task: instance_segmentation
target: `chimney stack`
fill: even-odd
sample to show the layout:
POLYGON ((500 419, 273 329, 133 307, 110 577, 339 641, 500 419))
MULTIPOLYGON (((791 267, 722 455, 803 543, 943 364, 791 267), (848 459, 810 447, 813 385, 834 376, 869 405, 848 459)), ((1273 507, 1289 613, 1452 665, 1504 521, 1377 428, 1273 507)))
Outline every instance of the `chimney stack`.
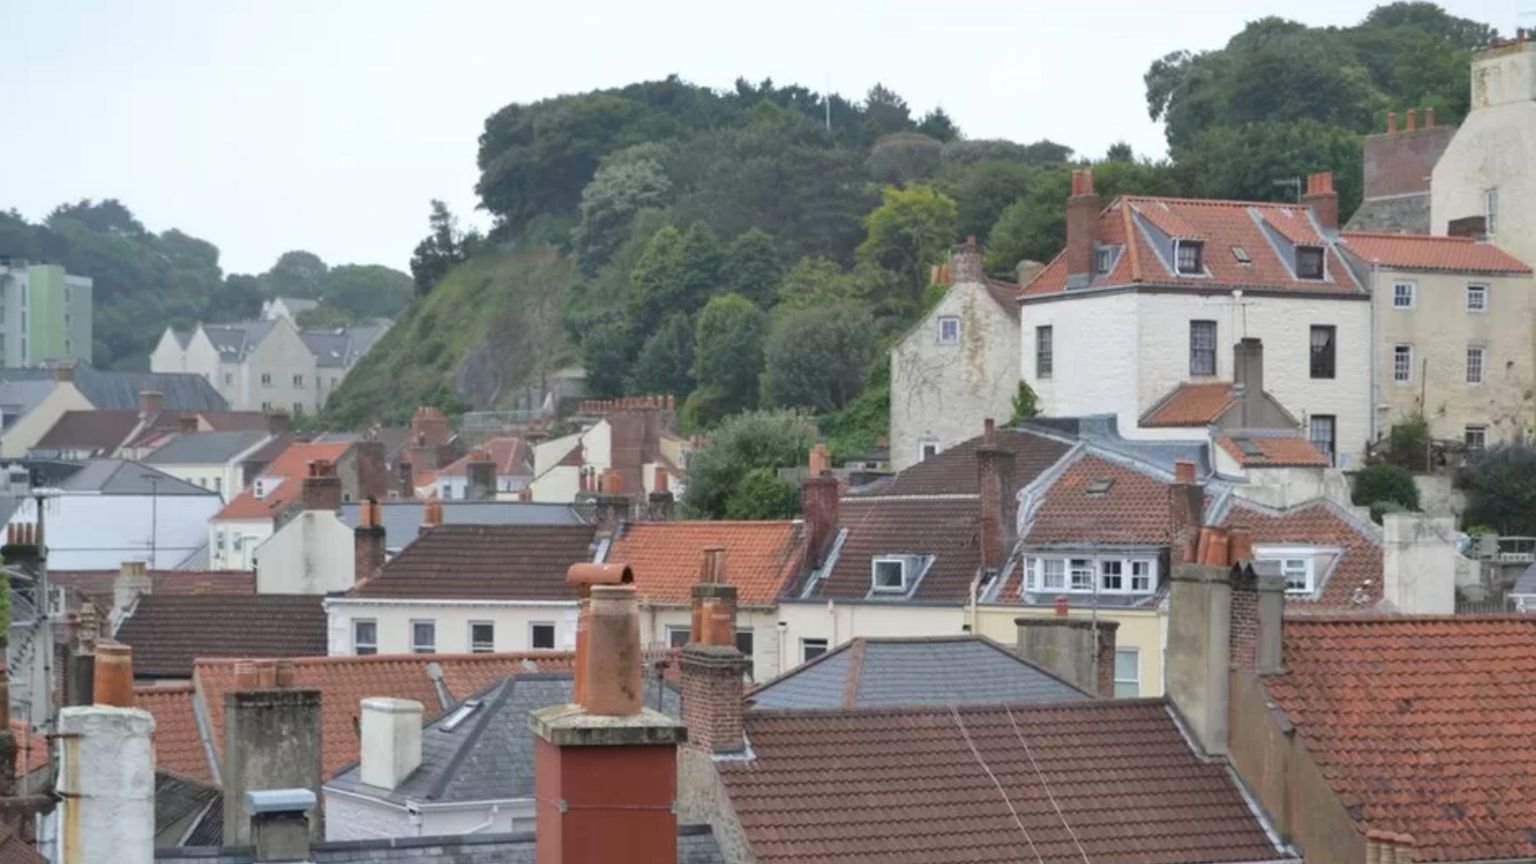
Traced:
POLYGON ((384 444, 375 438, 358 442, 354 446, 357 481, 357 498, 361 500, 372 498, 376 500, 387 500, 389 494, 386 458, 384 444))
POLYGON ((477 448, 469 454, 466 464, 466 499, 474 501, 487 501, 495 499, 497 488, 497 467, 491 453, 484 449, 477 448))
POLYGON ((1063 602, 1052 617, 1019 617, 1015 619, 1017 630, 1016 650, 1019 656, 1067 681, 1082 690, 1106 698, 1114 698, 1114 669, 1118 622, 1069 617, 1063 602))
POLYGON ((1234 594, 1228 532, 1208 526, 1201 530, 1193 555, 1174 565, 1165 656, 1165 675, 1168 694, 1187 723, 1202 751, 1209 755, 1226 755, 1228 747, 1229 672, 1233 657, 1234 594))
POLYGON ((361 700, 360 721, 361 752, 360 769, 362 783, 393 791, 420 766, 422 759, 422 724, 424 709, 422 703, 406 699, 375 697, 361 700))
POLYGON ((648 517, 649 521, 670 521, 673 517, 675 502, 674 496, 670 489, 670 475, 665 467, 658 465, 654 468, 653 490, 649 495, 648 500, 649 508, 648 517))
POLYGON ((156 416, 161 412, 163 403, 163 394, 160 390, 146 389, 140 391, 138 395, 139 401, 139 418, 148 419, 156 416))
POLYGON ((1192 551, 1204 518, 1204 486, 1197 481, 1195 463, 1188 460, 1176 460, 1175 465, 1175 482, 1169 486, 1169 511, 1171 528, 1170 545, 1170 560, 1176 563, 1182 560, 1197 560, 1191 555, 1186 555, 1186 550, 1192 551))
POLYGON ((256 862, 306 862, 310 860, 310 815, 316 808, 317 797, 312 790, 306 788, 247 790, 243 804, 250 823, 256 862))
POLYGON ((1435 127, 1435 110, 1433 106, 1426 106, 1424 109, 1424 128, 1427 129, 1435 127))
MULTIPOLYGON (((225 737, 221 776, 225 803, 223 843, 227 845, 247 845, 254 841, 252 815, 243 804, 247 792, 301 788, 318 795, 321 785, 321 695, 319 690, 279 688, 278 665, 271 661, 236 663, 237 689, 224 694, 225 737)), ((325 836, 319 809, 310 809, 309 832, 313 840, 325 836)), ((281 677, 292 684, 291 670, 281 677)))
POLYGON ((574 678, 573 703, 585 705, 585 671, 591 590, 594 586, 633 584, 633 572, 624 564, 580 563, 571 565, 567 572, 567 583, 575 586, 578 602, 578 614, 574 653, 574 678))
POLYGON ((832 544, 839 530, 840 487, 837 480, 830 475, 830 458, 825 443, 816 443, 809 453, 808 476, 802 485, 801 496, 802 514, 807 533, 809 563, 815 569, 825 564, 832 544))
POLYGON ((376 576, 385 564, 387 536, 382 521, 382 510, 378 501, 371 497, 360 503, 357 525, 354 529, 354 584, 361 583, 376 576))
POLYGON ((179 416, 178 421, 178 430, 180 434, 196 434, 199 430, 199 420, 197 416, 193 414, 184 414, 179 416))
POLYGON ((1003 567, 1011 551, 1014 538, 1017 501, 1014 477, 1014 452, 997 444, 994 421, 989 417, 985 422, 982 443, 976 449, 979 495, 981 509, 979 531, 982 568, 996 571, 1003 567))
POLYGON ((60 814, 59 859, 66 864, 152 864, 155 845, 155 766, 152 738, 155 725, 152 716, 144 710, 106 705, 64 707, 60 710, 58 724, 60 756, 56 783, 60 814))
POLYGON ((590 611, 584 663, 578 663, 577 679, 585 701, 576 704, 554 705, 530 713, 529 724, 535 736, 536 861, 540 864, 586 864, 599 861, 670 862, 676 861, 678 744, 687 738, 684 728, 663 714, 643 707, 638 601, 632 584, 592 584, 598 573, 587 568, 611 569, 610 578, 629 571, 622 565, 574 565, 567 580, 590 586, 590 611))
POLYGON ((1389 111, 1387 115, 1387 120, 1386 133, 1390 135, 1396 133, 1398 129, 1397 120, 1397 113, 1394 111, 1389 111))
POLYGON ((1406 124, 1405 131, 1412 132, 1416 130, 1417 126, 1417 112, 1415 108, 1409 108, 1406 112, 1406 124))
POLYGON ((93 676, 94 705, 123 708, 135 707, 134 680, 131 646, 115 643, 102 643, 96 647, 93 676))
POLYGON ((142 561, 124 561, 120 566, 120 571, 113 583, 113 608, 111 614, 112 623, 119 621, 134 604, 141 595, 153 593, 153 581, 147 570, 147 564, 142 561))
MULTIPOLYGON (((1334 176, 1332 172, 1318 172, 1307 176, 1307 190, 1301 202, 1310 207, 1321 226, 1327 231, 1336 231, 1339 227, 1339 204, 1338 195, 1334 187, 1334 176)), ((1412 115, 1410 111, 1410 130, 1412 121, 1412 115)))
POLYGON ((986 276, 983 268, 982 251, 974 236, 967 237, 965 242, 952 248, 950 270, 951 284, 984 284, 986 276))
POLYGON ((1234 390, 1238 395, 1241 423, 1244 428, 1252 428, 1259 420, 1258 403, 1262 398, 1264 384, 1263 371, 1263 348, 1261 340, 1255 337, 1243 337, 1234 347, 1234 390))
POLYGON ((1094 192, 1092 168, 1073 171, 1071 193, 1066 205, 1066 222, 1067 244, 1066 248, 1067 288, 1086 287, 1093 279, 1101 205, 1099 197, 1094 192))
POLYGON ((625 492, 624 475, 619 469, 608 468, 598 477, 597 490, 591 497, 594 507, 594 517, 598 535, 602 537, 612 537, 616 535, 621 525, 631 517, 632 501, 625 492))
POLYGON ((441 526, 443 522, 443 504, 435 495, 426 500, 423 506, 422 522, 419 528, 418 535, 426 533, 432 528, 441 526))
POLYGON ((269 412, 266 416, 268 433, 273 436, 279 436, 287 434, 291 431, 291 417, 285 410, 276 409, 269 412))
POLYGON ((341 480, 336 474, 334 463, 326 460, 313 460, 308 463, 308 475, 302 482, 302 503, 304 511, 338 511, 342 502, 341 480))
POLYGON ((689 643, 683 648, 680 659, 684 724, 688 730, 688 747, 708 753, 738 753, 745 749, 742 714, 744 660, 735 643, 736 588, 725 581, 725 549, 705 550, 699 582, 693 587, 692 626, 689 643))

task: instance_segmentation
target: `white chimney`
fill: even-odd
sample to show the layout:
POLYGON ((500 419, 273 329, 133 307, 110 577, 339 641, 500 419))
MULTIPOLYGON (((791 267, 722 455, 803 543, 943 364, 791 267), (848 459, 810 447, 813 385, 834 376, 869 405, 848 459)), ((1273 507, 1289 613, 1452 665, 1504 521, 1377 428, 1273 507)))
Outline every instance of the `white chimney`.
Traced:
POLYGON ((60 799, 58 861, 62 864, 152 864, 155 844, 154 795, 155 776, 152 740, 154 721, 150 714, 140 709, 92 705, 62 708, 59 717, 60 760, 57 788, 60 799))
POLYGON ((1433 516, 1416 513, 1390 513, 1383 516, 1383 597, 1398 612, 1406 614, 1452 614, 1455 610, 1455 582, 1458 555, 1454 544, 1454 518, 1449 516, 1433 516))
POLYGON ((417 701, 374 696, 361 701, 361 778, 363 783, 385 789, 394 789, 421 764, 423 706, 417 701))

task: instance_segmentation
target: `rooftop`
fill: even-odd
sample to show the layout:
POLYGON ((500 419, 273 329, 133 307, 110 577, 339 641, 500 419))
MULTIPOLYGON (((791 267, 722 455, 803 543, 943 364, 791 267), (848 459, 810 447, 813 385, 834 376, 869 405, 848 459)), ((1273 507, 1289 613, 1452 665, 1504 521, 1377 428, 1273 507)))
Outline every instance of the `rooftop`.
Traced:
POLYGON ((1326 467, 1329 463, 1328 458, 1310 441, 1296 433, 1278 433, 1267 431, 1242 431, 1216 436, 1216 443, 1239 464, 1245 467, 1263 468, 1270 467, 1326 467))
POLYGON ((444 525, 428 529, 385 565, 379 574, 356 585, 347 596, 363 598, 400 598, 575 601, 575 591, 564 579, 569 565, 592 560, 595 529, 588 525, 444 525))
POLYGON ((843 535, 833 548, 835 556, 828 571, 799 592, 804 599, 875 600, 912 600, 951 603, 964 602, 969 596, 969 586, 981 563, 979 532, 980 508, 979 495, 956 497, 852 497, 841 499, 839 515, 843 535), (907 591, 895 593, 873 591, 872 560, 876 556, 910 556, 918 566, 907 591))
POLYGON ((1138 423, 1144 427, 1162 427, 1205 426, 1215 422, 1230 408, 1237 403, 1231 382, 1222 381, 1205 383, 1182 383, 1145 413, 1138 423))
POLYGON ((1315 610, 1357 610, 1374 607, 1382 598, 1383 556, 1377 529, 1349 513, 1342 507, 1322 499, 1283 509, 1276 509, 1230 495, 1221 509, 1211 520, 1215 525, 1249 527, 1256 547, 1268 545, 1302 546, 1318 549, 1325 562, 1316 565, 1318 587, 1312 595, 1287 595, 1286 609, 1296 612, 1315 610))
POLYGON ((69 492, 90 492, 111 495, 141 495, 145 496, 194 495, 217 496, 215 492, 194 485, 138 462, 116 459, 90 459, 81 464, 79 469, 56 484, 59 489, 69 492))
POLYGON ((301 496, 303 478, 308 475, 308 464, 312 461, 328 461, 333 463, 348 451, 352 445, 344 442, 317 444, 295 441, 273 460, 262 473, 262 477, 284 478, 263 497, 258 497, 254 488, 247 489, 228 502, 214 518, 220 520, 251 519, 270 519, 279 516, 301 496))
POLYGON ((1040 490, 1036 506, 1023 514, 1022 544, 1029 546, 1110 544, 1167 546, 1177 530, 1170 507, 1170 486, 1173 480, 1148 466, 1083 450, 1069 466, 1040 490))
MULTIPOLYGON (((941 452, 890 477, 850 491, 849 497, 957 494, 977 495, 979 490, 976 451, 982 442, 979 435, 941 452)), ((1023 485, 1054 464, 1072 447, 1071 442, 1040 431, 1002 428, 996 431, 996 445, 1013 452, 1015 457, 1014 474, 1016 482, 1023 485)))
POLYGON ((1498 275, 1529 275, 1531 267, 1494 245, 1467 237, 1374 233, 1343 233, 1342 248, 1366 263, 1393 269, 1498 275))
MULTIPOLYGON (((485 441, 480 447, 488 452, 496 466, 496 473, 501 476, 524 475, 532 473, 532 450, 521 437, 495 437, 485 441)), ((472 453, 464 456, 437 471, 437 477, 467 475, 467 469, 472 453)))
POLYGON ((663 604, 689 604, 692 587, 698 582, 704 549, 721 548, 726 550, 725 573, 728 582, 738 589, 738 603, 748 606, 772 605, 785 587, 799 574, 805 556, 806 532, 800 521, 711 521, 638 522, 626 524, 608 548, 605 560, 629 565, 635 573, 635 587, 643 602, 663 604))
POLYGON ((136 707, 149 712, 155 720, 154 738, 156 767, 186 778, 207 782, 212 779, 203 742, 198 730, 194 706, 195 695, 193 683, 188 682, 135 687, 136 707))
MULTIPOLYGON (((579 525, 584 524, 574 508, 566 503, 506 501, 476 501, 440 500, 444 525, 579 525)), ((381 520, 386 533, 386 542, 392 550, 407 546, 420 533, 426 502, 418 500, 380 501, 381 520)), ((359 521, 360 503, 351 502, 342 504, 339 516, 344 523, 355 528, 359 521)))
POLYGON ((135 675, 154 678, 190 678, 197 659, 221 657, 298 657, 324 655, 327 651, 327 620, 322 595, 253 594, 245 596, 144 594, 137 598, 129 615, 119 623, 114 639, 133 647, 135 675))
POLYGON ((144 461, 149 464, 224 464, 251 449, 269 437, 265 431, 212 431, 177 435, 165 444, 146 456, 144 461))

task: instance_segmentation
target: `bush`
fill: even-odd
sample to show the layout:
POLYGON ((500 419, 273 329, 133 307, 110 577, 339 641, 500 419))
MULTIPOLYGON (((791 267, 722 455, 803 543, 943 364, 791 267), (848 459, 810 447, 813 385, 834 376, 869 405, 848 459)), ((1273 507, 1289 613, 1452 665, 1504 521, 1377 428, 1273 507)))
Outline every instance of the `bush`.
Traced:
POLYGON ((1392 461, 1410 468, 1428 469, 1428 446, 1430 439, 1429 421, 1421 414, 1413 414, 1392 426, 1389 433, 1389 443, 1392 461))
POLYGON ((1037 417, 1039 412, 1037 395, 1026 381, 1021 381, 1012 401, 1013 414, 1009 425, 1015 425, 1037 417))
POLYGON ((718 519, 724 516, 731 498, 736 495, 745 478, 752 469, 790 467, 803 465, 813 440, 813 430, 803 417, 789 412, 751 412, 725 417, 707 445, 694 454, 689 464, 686 487, 681 504, 686 518, 718 519))
POLYGON ((1419 506, 1418 490, 1411 473, 1405 469, 1389 463, 1375 463, 1367 466, 1355 475, 1353 489, 1353 502, 1358 505, 1374 507, 1384 502, 1394 502, 1406 510, 1417 510, 1419 506))
POLYGON ((1507 444, 1491 449, 1465 472, 1464 481, 1468 499, 1468 506, 1465 517, 1467 523, 1490 527, 1502 535, 1536 535, 1536 448, 1528 444, 1507 444))
POLYGON ((800 510, 798 494, 794 485, 779 477, 778 472, 771 468, 761 467, 750 470, 743 478, 726 505, 725 518, 732 520, 757 520, 790 519, 798 515, 800 510))
POLYGON ((1369 509, 1372 520, 1379 524, 1383 521, 1384 515, 1391 513, 1396 513, 1409 512, 1410 509, 1395 501, 1386 500, 1388 501, 1377 501, 1370 504, 1369 509))

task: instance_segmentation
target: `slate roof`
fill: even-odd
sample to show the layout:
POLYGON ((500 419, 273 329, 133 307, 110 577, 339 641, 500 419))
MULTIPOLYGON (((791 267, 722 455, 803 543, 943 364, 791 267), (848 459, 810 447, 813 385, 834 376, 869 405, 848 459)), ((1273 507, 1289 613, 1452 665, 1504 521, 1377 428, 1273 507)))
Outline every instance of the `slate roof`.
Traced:
POLYGON ((54 424, 38 440, 32 450, 86 450, 92 455, 110 456, 140 424, 140 416, 137 410, 122 409, 118 410, 77 410, 65 411, 54 424))
MULTIPOLYGON (((1205 290, 1249 289, 1364 296, 1364 292, 1340 256, 1337 243, 1323 236, 1308 207, 1300 205, 1252 202, 1121 196, 1104 208, 1099 217, 1100 245, 1119 247, 1111 272, 1094 275, 1089 285, 1070 292, 1149 285, 1205 290), (1326 271, 1324 280, 1299 280, 1292 271, 1291 244, 1323 246, 1326 250, 1326 271), (1174 238, 1204 242, 1204 273, 1198 276, 1173 273, 1172 244, 1174 238), (1250 261, 1245 264, 1239 260, 1232 247, 1242 247, 1250 261)), ((1021 290, 1024 300, 1067 293, 1066 259, 1063 251, 1021 290)))
POLYGON ((224 360, 240 360, 262 341, 275 325, 276 321, 266 320, 227 323, 223 324, 205 324, 201 325, 204 332, 224 360))
MULTIPOLYGON (((409 837, 356 841, 334 841, 311 843, 308 861, 312 864, 395 864, 536 864, 536 845, 533 831, 509 834, 469 834, 434 837, 409 837)), ((254 864, 254 847, 184 847, 155 850, 155 860, 167 864, 254 864)), ((722 864, 726 861, 708 825, 689 826, 679 825, 676 864, 722 864)), ((4 864, 34 864, 30 862, 0 862, 4 864)))
MULTIPOLYGON (((74 365, 74 386, 96 409, 138 409, 140 392, 147 390, 159 391, 162 395, 162 409, 168 411, 228 411, 228 403, 203 376, 193 373, 168 373, 103 371, 83 362, 74 365)), ((54 375, 53 370, 40 370, 46 377, 54 375)))
POLYGON ((1376 529, 1336 505, 1321 499, 1282 510, 1271 508, 1232 496, 1212 521, 1224 527, 1243 526, 1251 528, 1254 545, 1297 545, 1338 549, 1338 554, 1326 569, 1318 571, 1319 591, 1314 597, 1288 595, 1285 603, 1291 612, 1330 610, 1358 610, 1375 606, 1382 599, 1383 555, 1376 529))
POLYGON ((263 497, 257 497, 254 487, 247 489, 228 502, 214 518, 219 520, 276 518, 301 496, 303 479, 308 473, 308 462, 323 460, 335 463, 352 445, 344 442, 320 444, 293 442, 261 472, 261 476, 285 478, 263 497))
POLYGON ((1276 433, 1267 430, 1250 432, 1246 431, 1216 436, 1216 443, 1236 461, 1246 467, 1326 467, 1329 463, 1328 458, 1308 440, 1293 432, 1276 433), (1244 452, 1244 445, 1257 452, 1244 452))
POLYGON ((1145 427, 1165 427, 1204 426, 1215 422, 1236 402, 1232 383, 1223 381, 1206 383, 1182 383, 1146 412, 1140 419, 1138 425, 1145 427))
POLYGON ((725 548, 726 580, 738 589, 738 603, 745 606, 771 606, 785 587, 798 575, 805 560, 807 533, 801 521, 765 520, 761 521, 700 521, 638 522, 625 524, 608 547, 604 560, 628 564, 634 572, 636 590, 644 603, 689 605, 692 587, 698 582, 704 549, 725 548))
POLYGON ((210 783, 212 777, 207 760, 207 755, 197 728, 194 705, 195 693, 192 683, 178 683, 135 687, 135 706, 149 712, 155 720, 153 739, 156 767, 183 777, 210 783))
POLYGON ((155 834, 157 838, 165 832, 184 820, 193 820, 187 827, 195 827, 195 821, 206 813, 215 798, 222 798, 222 793, 218 787, 157 768, 155 775, 155 834))
MULTIPOLYGON (((585 524, 575 509, 570 504, 545 502, 441 500, 444 525, 578 525, 585 524)), ((426 502, 418 500, 380 501, 381 518, 389 548, 396 549, 408 545, 420 532, 426 502)), ((358 524, 360 505, 354 502, 342 504, 338 517, 351 528, 358 524)))
POLYGON ((998 643, 981 637, 967 635, 948 637, 856 638, 752 690, 747 697, 757 709, 857 708, 887 706, 931 706, 1075 701, 1093 696, 1026 661, 998 643))
POLYGON ((56 483, 56 488, 67 491, 95 492, 110 495, 141 495, 145 496, 196 495, 217 496, 215 492, 194 485, 138 462, 115 459, 91 459, 81 463, 80 469, 56 483), (154 483, 144 475, 154 475, 154 483))
POLYGON ((570 564, 592 560, 595 529, 589 525, 442 525, 426 531, 383 567, 378 575, 355 585, 348 596, 367 598, 399 598, 575 601, 575 592, 564 580, 570 564))
POLYGON ((327 621, 322 595, 255 594, 236 598, 214 595, 170 595, 148 594, 138 597, 130 615, 119 624, 114 639, 133 647, 135 676, 189 679, 196 659, 207 657, 298 657, 324 655, 327 651, 327 621))
POLYGON ((1536 595, 1536 563, 1533 563, 1520 573, 1510 593, 1516 595, 1536 595))
POLYGON ((1379 830, 1411 835, 1416 840, 1412 853, 1420 861, 1459 861, 1536 857, 1536 643, 1536 616, 1511 616, 1286 618, 1284 633, 1284 673, 1263 678, 1272 699, 1280 707, 1360 831, 1379 830))
POLYGON ((1531 267, 1494 245, 1468 237, 1463 237, 1378 233, 1343 233, 1342 239, 1345 250, 1366 263, 1393 269, 1439 272, 1515 275, 1531 274, 1531 267))
MULTIPOLYGON (((849 497, 955 494, 978 495, 978 472, 975 454, 982 437, 978 435, 905 469, 888 479, 850 490, 849 497)), ((1059 460, 1072 446, 1070 442, 1035 431, 998 429, 996 435, 997 446, 1014 452, 1014 479, 1022 487, 1059 460)))
POLYGON ((1222 763, 1196 755, 1163 700, 1091 700, 1057 705, 986 705, 798 711, 748 711, 745 725, 755 758, 715 763, 756 862, 866 864, 901 861, 922 862, 1032 861, 1041 864, 1271 861, 1282 859, 1222 763))
POLYGON ((1146 467, 1133 467, 1129 462, 1111 459, 1085 451, 1043 490, 1035 508, 1025 514, 1022 541, 1025 546, 1118 544, 1123 545, 1168 545, 1176 529, 1170 507, 1171 476, 1166 478, 1146 467), (1108 482, 1108 488, 1100 493, 1095 485, 1108 482))
MULTIPOLYGON (((405 802, 440 803, 502 800, 532 797, 534 784, 533 735, 528 725, 528 714, 535 709, 571 702, 573 678, 569 673, 527 673, 504 679, 469 697, 480 705, 451 731, 444 727, 452 711, 425 726, 422 735, 422 765, 391 791, 363 783, 359 765, 348 766, 325 785, 404 806, 405 802)), ((681 718, 680 696, 675 689, 648 676, 645 704, 675 718, 681 718)))
POLYGON ((906 498, 878 497, 841 499, 839 517, 843 534, 834 549, 836 558, 828 572, 798 593, 806 599, 918 600, 951 603, 964 602, 969 596, 969 586, 980 565, 979 532, 980 503, 977 495, 954 498, 926 497, 906 498), (884 555, 915 555, 923 561, 922 571, 906 594, 893 595, 873 591, 871 558, 884 555))
POLYGON ((0 825, 0 864, 48 864, 47 859, 30 843, 25 840, 8 826, 0 825))
POLYGON ((269 437, 264 431, 214 431, 177 435, 165 444, 146 456, 144 460, 147 464, 224 464, 254 447, 269 437))

